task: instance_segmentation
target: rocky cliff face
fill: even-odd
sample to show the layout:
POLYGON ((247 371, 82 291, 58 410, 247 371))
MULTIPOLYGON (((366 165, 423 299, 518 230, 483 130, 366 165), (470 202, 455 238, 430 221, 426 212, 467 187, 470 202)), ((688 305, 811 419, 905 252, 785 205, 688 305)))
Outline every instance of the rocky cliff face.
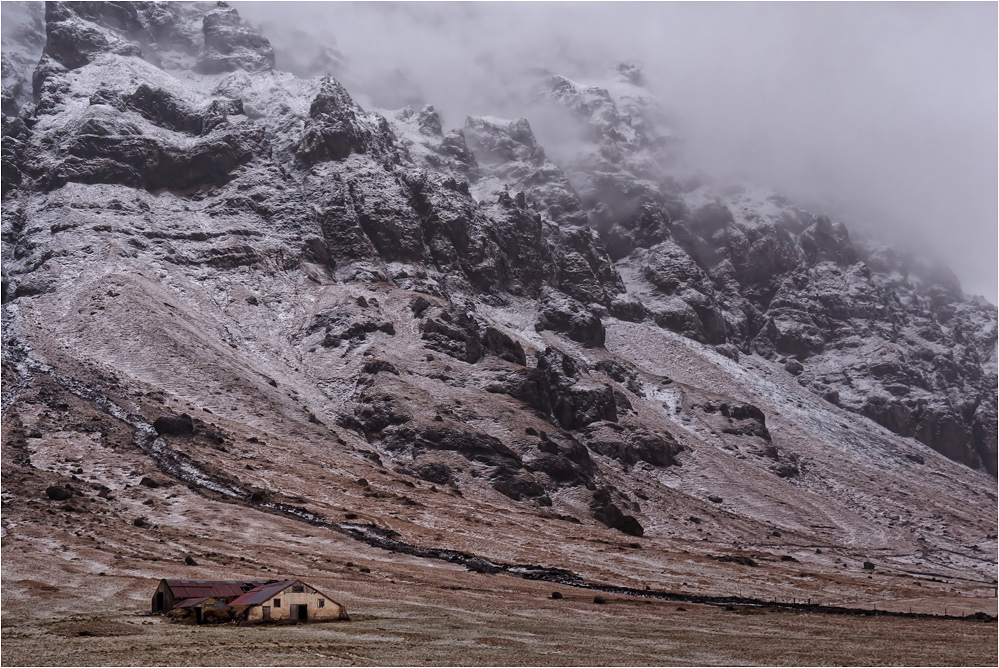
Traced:
MULTIPOLYGON (((4 55, 3 158, 3 278, 5 370, 28 351, 57 350, 46 362, 100 369, 124 384, 206 406, 238 387, 245 401, 231 410, 257 426, 269 401, 308 416, 307 425, 325 425, 332 447, 429 483, 543 507, 638 535, 665 522, 660 501, 645 502, 689 473, 695 480, 733 465, 770 480, 819 489, 849 474, 795 440, 792 404, 844 416, 843 408, 971 467, 996 474, 996 307, 963 296, 955 280, 886 250, 858 246, 843 226, 767 193, 720 193, 672 179, 661 157, 673 143, 633 66, 621 67, 613 91, 548 74, 543 94, 581 122, 580 151, 560 165, 549 158, 526 119, 468 118, 461 129, 445 131, 434 108, 367 111, 332 77, 303 80, 274 69, 275 51, 228 6, 147 3, 47 3, 44 48, 31 77, 31 102, 4 55), (711 386, 670 378, 673 360, 647 355, 662 340, 723 376, 711 386), (783 395, 761 389, 775 373, 783 395)), ((913 441, 891 441, 874 425, 858 418, 856 432, 827 437, 905 470, 934 455, 913 441)))
POLYGON ((771 193, 749 192, 718 194, 705 187, 682 186, 664 172, 658 158, 670 140, 649 123, 655 104, 641 93, 635 67, 621 66, 617 82, 618 101, 604 88, 582 85, 556 75, 548 76, 546 98, 578 118, 585 133, 578 154, 565 166, 571 185, 579 192, 592 226, 598 230, 628 287, 646 306, 649 317, 661 326, 715 346, 737 359, 736 350, 778 361, 805 386, 830 401, 868 417, 902 436, 911 436, 951 458, 996 475, 996 308, 963 295, 953 274, 881 248, 867 248, 852 242, 845 226, 804 210, 771 193))

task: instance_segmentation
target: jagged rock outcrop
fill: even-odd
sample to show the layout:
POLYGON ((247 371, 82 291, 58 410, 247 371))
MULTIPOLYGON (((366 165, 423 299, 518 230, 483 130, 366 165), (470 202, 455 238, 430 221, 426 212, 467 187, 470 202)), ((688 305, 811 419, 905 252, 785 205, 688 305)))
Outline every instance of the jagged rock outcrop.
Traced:
POLYGON ((303 138, 297 155, 307 164, 329 160, 342 161, 352 153, 370 153, 379 157, 386 156, 395 140, 384 118, 366 113, 354 102, 340 83, 326 76, 322 81, 320 91, 311 104, 303 138))
POLYGON ((217 8, 205 14, 203 21, 204 45, 195 67, 196 71, 208 74, 215 74, 237 70, 256 72, 273 68, 275 63, 275 55, 270 43, 265 37, 242 25, 238 12, 223 2, 219 2, 217 8))
POLYGON ((683 449, 671 434, 663 431, 651 431, 647 429, 626 424, 602 423, 585 428, 585 441, 590 450, 630 466, 642 461, 657 467, 666 467, 679 465, 678 456, 683 449))
POLYGON ((540 320, 537 325, 538 330, 549 329, 565 333, 569 338, 589 346, 603 346, 605 338, 605 329, 599 317, 593 312, 571 297, 550 290, 543 297, 540 320))
POLYGON ((633 536, 640 537, 644 535, 644 529, 641 524, 634 516, 625 514, 612 500, 612 489, 602 488, 594 492, 590 505, 590 509, 595 519, 612 528, 633 536))
POLYGON ((588 86, 548 72, 540 88, 541 97, 579 123, 580 141, 572 154, 564 155, 564 171, 628 285, 657 324, 696 340, 782 360, 817 394, 877 421, 897 433, 915 437, 948 456, 996 473, 995 430, 974 417, 977 406, 994 403, 995 308, 967 299, 953 279, 932 271, 911 272, 908 260, 854 243, 843 224, 809 213, 774 195, 747 192, 709 196, 707 187, 680 186, 661 166, 668 163, 672 137, 656 121, 656 105, 642 89, 638 67, 626 63, 607 86, 588 86), (977 330, 974 344, 962 334, 977 330), (897 351, 881 362, 887 350, 897 351))
POLYGON ((524 192, 529 203, 540 212, 561 223, 581 224, 586 221, 581 211, 578 197, 558 167, 547 159, 544 149, 539 145, 527 120, 521 119, 507 121, 490 117, 470 117, 465 121, 464 132, 470 150, 476 155, 479 166, 496 184, 498 189, 511 189, 524 192))

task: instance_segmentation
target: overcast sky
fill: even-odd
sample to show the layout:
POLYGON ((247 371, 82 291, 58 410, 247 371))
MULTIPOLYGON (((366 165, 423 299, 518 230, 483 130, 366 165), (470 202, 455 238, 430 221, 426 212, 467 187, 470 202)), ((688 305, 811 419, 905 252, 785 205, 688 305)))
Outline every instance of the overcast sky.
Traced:
POLYGON ((967 291, 997 301, 997 247, 999 243, 999 83, 996 3, 439 3, 234 3, 246 20, 262 27, 278 49, 278 64, 307 59, 318 41, 336 45, 348 63, 340 75, 349 88, 382 105, 422 98, 436 106, 448 127, 459 127, 467 114, 517 115, 527 66, 544 65, 584 82, 622 59, 640 60, 650 86, 673 117, 676 131, 683 139, 685 160, 718 177, 749 180, 827 207, 855 230, 867 226, 888 241, 938 259, 957 273, 967 291))

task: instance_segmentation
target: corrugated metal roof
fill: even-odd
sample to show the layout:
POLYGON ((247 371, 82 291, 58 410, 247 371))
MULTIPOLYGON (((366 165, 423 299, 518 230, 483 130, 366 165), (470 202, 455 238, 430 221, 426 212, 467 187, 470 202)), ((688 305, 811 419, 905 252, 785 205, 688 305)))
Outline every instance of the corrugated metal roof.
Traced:
POLYGON ((175 598, 180 599, 207 597, 229 598, 241 596, 247 591, 259 586, 274 581, 272 580, 165 580, 175 598))
POLYGON ((198 598, 191 598, 185 599, 175 606, 179 608, 193 607, 209 599, 211 597, 202 597, 198 598))
POLYGON ((253 589, 234 600, 230 602, 230 606, 245 605, 257 605, 265 602, 275 595, 283 591, 295 583, 304 584, 296 580, 286 580, 270 584, 264 584, 253 589))

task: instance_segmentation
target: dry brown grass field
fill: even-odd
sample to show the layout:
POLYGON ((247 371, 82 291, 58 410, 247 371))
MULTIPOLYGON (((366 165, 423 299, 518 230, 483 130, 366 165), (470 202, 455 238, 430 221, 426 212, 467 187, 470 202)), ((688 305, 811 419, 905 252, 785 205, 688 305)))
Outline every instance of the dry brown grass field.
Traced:
POLYGON ((564 600, 549 600, 550 585, 503 576, 466 575, 468 589, 431 588, 428 584, 374 583, 343 594, 354 615, 351 622, 269 627, 183 626, 140 612, 71 614, 54 619, 17 618, 22 606, 4 612, 3 665, 12 665, 707 665, 994 665, 997 651, 995 624, 953 620, 839 616, 694 605, 609 596, 607 605, 593 605, 591 592, 562 588, 564 600))

